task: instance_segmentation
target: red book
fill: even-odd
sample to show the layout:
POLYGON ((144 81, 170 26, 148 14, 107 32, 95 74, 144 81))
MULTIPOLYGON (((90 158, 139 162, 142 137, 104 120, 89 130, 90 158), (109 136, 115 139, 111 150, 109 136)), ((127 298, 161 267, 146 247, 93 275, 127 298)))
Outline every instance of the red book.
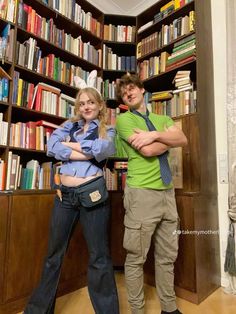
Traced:
POLYGON ((31 21, 32 11, 32 7, 30 6, 28 6, 28 14, 27 25, 27 29, 26 27, 27 32, 30 32, 31 30, 31 21))
POLYGON ((38 111, 41 111, 42 92, 42 90, 44 90, 48 91, 57 95, 57 102, 56 106, 58 109, 59 103, 59 98, 61 91, 60 89, 42 82, 40 82, 35 86, 34 93, 32 101, 31 108, 32 110, 33 108, 38 111))
POLYGON ((27 148, 32 149, 36 149, 36 122, 32 121, 28 121, 30 122, 26 122, 27 132, 29 135, 27 139, 28 139, 28 143, 26 145, 27 148))
POLYGON ((34 109, 37 111, 41 111, 41 107, 42 95, 42 91, 39 87, 37 90, 36 98, 35 100, 34 109))
POLYGON ((33 109, 33 101, 32 103, 33 99, 34 89, 34 85, 33 83, 29 83, 28 88, 28 101, 27 108, 32 109, 33 109))
POLYGON ((4 190, 5 189, 6 173, 6 163, 2 160, 0 160, 0 191, 4 190))
POLYGON ((128 106, 124 104, 120 104, 119 107, 120 109, 124 110, 128 110, 128 106))
POLYGON ((184 65, 185 64, 192 61, 196 60, 196 56, 194 55, 191 56, 176 62, 168 66, 167 65, 165 71, 169 71, 177 68, 184 65))
POLYGON ((43 126, 47 128, 50 128, 55 129, 59 128, 59 125, 57 125, 53 123, 43 120, 40 120, 34 123, 36 123, 36 126, 43 126))

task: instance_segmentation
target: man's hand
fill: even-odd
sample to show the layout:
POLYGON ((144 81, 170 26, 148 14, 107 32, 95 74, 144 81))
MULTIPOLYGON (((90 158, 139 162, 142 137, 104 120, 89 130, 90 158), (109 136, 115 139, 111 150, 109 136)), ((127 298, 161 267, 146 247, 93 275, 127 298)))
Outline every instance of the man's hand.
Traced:
POLYGON ((133 147, 138 150, 142 148, 144 146, 151 144, 157 140, 157 131, 145 131, 138 129, 134 129, 134 131, 135 133, 129 137, 129 142, 132 146, 133 147))

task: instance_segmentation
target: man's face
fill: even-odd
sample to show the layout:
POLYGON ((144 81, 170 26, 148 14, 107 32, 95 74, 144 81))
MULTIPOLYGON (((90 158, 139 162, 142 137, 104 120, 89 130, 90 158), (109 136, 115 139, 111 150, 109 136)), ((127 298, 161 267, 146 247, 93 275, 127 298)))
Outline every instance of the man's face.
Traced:
POLYGON ((129 84, 121 89, 121 97, 123 100, 124 104, 129 105, 127 106, 131 109, 139 109, 139 108, 143 103, 144 100, 143 95, 145 90, 143 89, 145 88, 140 88, 133 84, 129 84))

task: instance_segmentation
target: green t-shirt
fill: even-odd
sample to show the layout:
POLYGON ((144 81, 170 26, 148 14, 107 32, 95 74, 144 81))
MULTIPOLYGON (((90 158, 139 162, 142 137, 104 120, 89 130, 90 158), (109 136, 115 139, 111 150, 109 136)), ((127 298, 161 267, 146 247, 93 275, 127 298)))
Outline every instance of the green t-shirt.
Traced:
MULTIPOLYGON (((134 129, 136 128, 148 131, 145 121, 143 118, 128 111, 127 112, 118 116, 116 123, 116 128, 118 137, 121 142, 126 153, 128 157, 128 167, 127 182, 128 186, 133 187, 143 188, 158 189, 168 189, 172 187, 172 184, 165 186, 161 180, 159 160, 156 156, 152 157, 146 157, 142 155, 130 145, 127 141, 130 136, 134 133, 134 129)), ((174 124, 173 120, 167 116, 150 113, 149 118, 158 131, 163 131, 174 124)))

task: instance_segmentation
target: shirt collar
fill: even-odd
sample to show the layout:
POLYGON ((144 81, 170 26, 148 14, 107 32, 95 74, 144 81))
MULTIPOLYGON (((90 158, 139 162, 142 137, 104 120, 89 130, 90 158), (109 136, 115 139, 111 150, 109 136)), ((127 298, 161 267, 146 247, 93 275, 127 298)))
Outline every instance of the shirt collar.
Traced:
MULTIPOLYGON (((97 119, 93 119, 95 120, 90 121, 89 125, 89 129, 91 126, 92 128, 98 126, 99 126, 99 120, 97 119)), ((83 127, 85 123, 86 122, 82 119, 77 122, 78 123, 78 127, 80 128, 84 128, 83 127)))

